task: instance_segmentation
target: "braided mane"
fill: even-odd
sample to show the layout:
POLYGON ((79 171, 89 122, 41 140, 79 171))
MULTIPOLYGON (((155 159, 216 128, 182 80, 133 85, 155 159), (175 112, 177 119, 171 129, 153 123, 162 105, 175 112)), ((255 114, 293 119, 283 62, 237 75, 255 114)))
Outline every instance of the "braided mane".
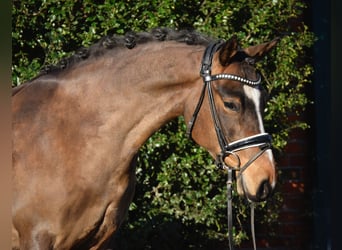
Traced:
POLYGON ((146 43, 154 41, 175 41, 188 44, 189 45, 200 45, 207 46, 212 39, 197 32, 193 30, 182 30, 178 31, 167 28, 156 28, 148 32, 141 32, 137 33, 132 31, 128 32, 123 36, 116 35, 114 34, 105 36, 96 43, 86 48, 82 48, 78 50, 71 56, 63 59, 55 65, 50 65, 43 67, 39 75, 42 75, 50 73, 55 72, 68 68, 73 65, 88 58, 97 57, 104 54, 108 50, 121 47, 125 47, 129 49, 133 49, 137 45, 146 43))

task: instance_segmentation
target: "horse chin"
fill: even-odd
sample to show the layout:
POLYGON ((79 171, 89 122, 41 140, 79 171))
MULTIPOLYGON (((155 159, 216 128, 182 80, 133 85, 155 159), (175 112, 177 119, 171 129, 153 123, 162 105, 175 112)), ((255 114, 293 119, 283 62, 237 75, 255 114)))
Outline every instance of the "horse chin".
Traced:
POLYGON ((237 179, 237 192, 241 197, 245 197, 249 202, 260 202, 266 200, 268 196, 263 196, 251 194, 248 189, 248 187, 246 183, 244 181, 241 177, 237 179))
POLYGON ((246 196, 245 193, 245 188, 242 182, 241 178, 237 179, 237 191, 238 195, 242 197, 246 196))

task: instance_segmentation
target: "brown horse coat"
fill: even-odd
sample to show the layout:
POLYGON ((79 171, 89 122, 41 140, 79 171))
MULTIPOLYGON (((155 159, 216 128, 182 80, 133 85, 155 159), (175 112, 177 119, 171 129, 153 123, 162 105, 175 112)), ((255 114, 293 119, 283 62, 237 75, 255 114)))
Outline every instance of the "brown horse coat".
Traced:
MULTIPOLYGON (((146 42, 146 33, 136 37, 138 45, 128 49, 119 44, 125 40, 117 39, 118 46, 88 50, 87 58, 75 62, 69 61, 64 70, 52 70, 14 89, 12 101, 13 125, 13 237, 14 249, 101 249, 123 221, 134 192, 135 182, 134 159, 141 145, 159 128, 168 121, 182 114, 188 122, 193 112, 203 84, 199 72, 201 60, 207 39, 195 34, 200 41, 191 46, 177 40, 187 41, 181 33, 178 40, 170 32, 168 40, 160 43, 155 37, 146 42), (142 36, 145 39, 143 45, 139 40, 142 36)), ((265 179, 274 187, 275 173, 273 160, 265 154, 245 174, 244 192, 254 194, 265 179)), ((214 156, 219 150, 208 107, 204 103, 193 131, 193 138, 214 156)), ((231 88, 241 92, 244 90, 240 83, 228 80, 217 83, 216 100, 221 117, 235 121, 248 119, 241 114, 232 114, 225 110, 218 89, 229 82, 226 92, 231 88)), ((228 60, 226 65, 215 55, 213 71, 241 74, 240 63, 227 63, 235 54, 231 46, 227 46, 219 53, 228 60)), ((264 128, 239 124, 238 132, 228 135, 234 140, 260 132, 264 128)), ((273 42, 250 48, 246 52, 251 56, 261 56, 273 46, 273 42)), ((246 159, 254 152, 241 153, 241 159, 246 159)), ((226 130, 227 134, 233 131, 233 124, 226 130)), ((105 46, 104 39, 95 46, 105 46)))

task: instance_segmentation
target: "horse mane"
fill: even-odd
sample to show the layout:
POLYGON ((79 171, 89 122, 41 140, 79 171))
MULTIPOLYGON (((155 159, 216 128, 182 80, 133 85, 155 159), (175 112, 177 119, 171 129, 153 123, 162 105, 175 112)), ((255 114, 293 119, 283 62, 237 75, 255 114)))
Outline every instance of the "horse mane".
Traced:
POLYGON ((72 56, 61 59, 57 64, 44 66, 37 77, 66 69, 79 62, 89 58, 99 57, 108 51, 115 48, 124 47, 131 49, 140 44, 157 41, 163 42, 164 41, 175 41, 188 44, 189 45, 200 45, 207 46, 213 39, 194 30, 179 30, 179 31, 167 28, 156 28, 148 32, 140 32, 128 31, 125 35, 121 36, 114 34, 110 34, 103 37, 97 42, 86 48, 84 47, 77 50, 72 56))

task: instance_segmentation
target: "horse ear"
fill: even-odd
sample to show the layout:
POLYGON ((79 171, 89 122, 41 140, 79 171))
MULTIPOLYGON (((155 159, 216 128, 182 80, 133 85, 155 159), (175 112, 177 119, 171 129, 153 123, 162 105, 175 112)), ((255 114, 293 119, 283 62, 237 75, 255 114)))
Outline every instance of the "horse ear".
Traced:
POLYGON ((278 37, 272 40, 272 41, 257 45, 248 47, 242 50, 250 57, 256 59, 254 60, 258 60, 260 59, 268 53, 272 48, 276 46, 276 45, 280 40, 280 38, 278 37))
POLYGON ((237 53, 238 49, 238 44, 237 37, 236 35, 232 35, 234 36, 228 40, 222 47, 219 52, 219 59, 222 66, 225 66, 229 64, 230 63, 230 59, 237 53))

